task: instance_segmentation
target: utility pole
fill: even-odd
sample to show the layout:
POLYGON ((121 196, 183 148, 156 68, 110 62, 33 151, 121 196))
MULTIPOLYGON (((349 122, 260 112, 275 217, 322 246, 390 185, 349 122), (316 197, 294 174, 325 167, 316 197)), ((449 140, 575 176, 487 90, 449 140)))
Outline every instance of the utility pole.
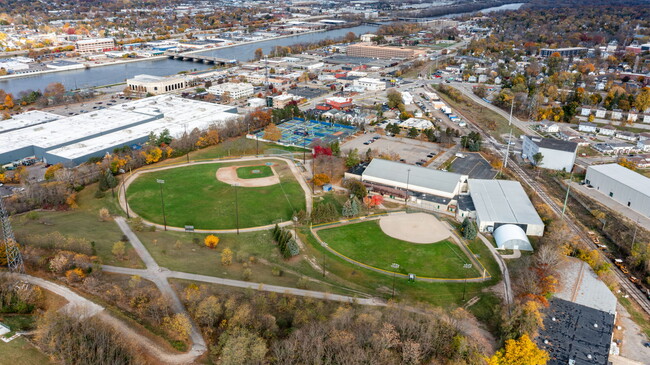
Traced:
POLYGON ((506 153, 504 157, 504 161, 500 172, 502 172, 503 168, 506 168, 507 166, 508 159, 512 133, 512 128, 511 126, 513 113, 514 105, 514 95, 513 98, 511 105, 511 109, 510 113, 509 122, 510 131, 509 136, 506 153))
POLYGON ((568 199, 570 190, 570 185, 572 181, 572 178, 573 172, 571 172, 569 181, 567 185, 567 190, 566 194, 562 211, 562 218, 564 218, 568 199))
POLYGON ((157 179, 157 183, 161 186, 160 187, 161 205, 163 217, 164 226, 164 230, 167 231, 166 217, 165 212, 165 207, 163 193, 163 185, 165 184, 165 180, 159 179, 157 179))
POLYGON ((3 198, 0 196, 0 225, 1 233, 0 239, 1 247, 4 249, 7 261, 7 265, 10 272, 20 273, 25 274, 23 259, 18 244, 15 239, 8 213, 4 205, 3 198))
POLYGON ((130 219, 129 209, 127 197, 126 192, 126 187, 125 183, 126 179, 125 177, 122 182, 122 187, 126 211, 127 217, 127 219, 130 219))

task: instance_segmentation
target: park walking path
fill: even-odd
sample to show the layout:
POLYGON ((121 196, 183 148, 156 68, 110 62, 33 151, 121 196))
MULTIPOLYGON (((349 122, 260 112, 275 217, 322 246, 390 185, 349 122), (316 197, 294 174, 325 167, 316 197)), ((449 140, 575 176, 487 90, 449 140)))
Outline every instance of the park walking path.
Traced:
POLYGON ((503 257, 501 256, 491 242, 480 233, 476 234, 481 240, 488 248, 492 254, 498 265, 502 273, 504 285, 504 297, 506 304, 511 305, 513 302, 513 295, 510 277, 508 268, 504 261, 503 257))
MULTIPOLYGON (((118 199, 120 207, 132 217, 138 217, 137 213, 133 212, 125 198, 125 193, 129 186, 134 181, 142 174, 150 172, 159 171, 194 165, 239 162, 245 162, 267 160, 280 160, 285 162, 300 185, 304 192, 306 205, 305 208, 307 215, 310 215, 313 204, 313 199, 311 191, 308 185, 293 160, 281 157, 252 157, 244 157, 228 159, 214 159, 172 164, 154 168, 142 168, 126 176, 123 182, 118 189, 118 199)), ((268 225, 236 229, 207 230, 201 229, 196 229, 192 232, 199 233, 213 233, 217 234, 260 231, 267 230, 274 228, 275 224, 268 225)), ((144 223, 150 226, 154 226, 158 229, 164 229, 165 226, 142 219, 144 223)), ((175 227, 167 225, 165 230, 185 232, 185 227, 175 227)), ((278 223, 279 226, 284 227, 293 224, 292 220, 278 223)))

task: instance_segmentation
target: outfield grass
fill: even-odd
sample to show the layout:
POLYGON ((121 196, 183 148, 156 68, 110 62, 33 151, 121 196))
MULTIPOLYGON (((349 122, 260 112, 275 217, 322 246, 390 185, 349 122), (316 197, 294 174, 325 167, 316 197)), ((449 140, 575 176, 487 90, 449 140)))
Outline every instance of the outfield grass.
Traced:
POLYGON ((251 179, 267 177, 273 175, 273 172, 270 166, 264 165, 256 165, 252 166, 248 166, 237 168, 236 172, 238 177, 242 179, 251 179))
POLYGON ((432 244, 417 244, 395 239, 383 233, 377 220, 365 222, 352 224, 320 230, 318 234, 331 248, 344 255, 355 260, 380 269, 392 271, 391 264, 396 263, 400 265, 398 272, 415 274, 420 277, 449 278, 475 277, 480 275, 475 269, 463 269, 463 265, 471 262, 454 243, 445 240, 432 244))
MULTIPOLYGON (((159 224, 163 223, 160 186, 155 180, 160 179, 166 180, 163 189, 167 225, 179 227, 192 224, 196 229, 235 229, 237 224, 236 206, 238 208, 240 228, 260 226, 290 220, 293 213, 305 208, 304 192, 285 163, 280 161, 274 167, 279 175, 281 184, 264 187, 233 187, 216 179, 216 170, 221 167, 237 165, 247 165, 247 162, 194 165, 147 173, 137 178, 128 188, 128 199, 131 208, 145 219, 159 224)), ((248 165, 256 165, 260 162, 249 162, 248 165)))

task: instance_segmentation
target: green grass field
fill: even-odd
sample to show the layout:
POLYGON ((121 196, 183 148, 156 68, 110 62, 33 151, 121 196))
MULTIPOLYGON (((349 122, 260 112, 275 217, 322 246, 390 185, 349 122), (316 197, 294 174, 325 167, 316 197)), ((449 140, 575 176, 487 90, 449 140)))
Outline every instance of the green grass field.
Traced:
MULTIPOLYGON (((163 221, 161 204, 160 185, 156 183, 157 179, 164 179, 163 192, 167 225, 181 227, 192 224, 196 229, 236 229, 236 206, 238 206, 240 228, 259 226, 290 220, 294 212, 305 208, 304 192, 284 162, 278 162, 275 167, 282 183, 265 187, 233 187, 216 179, 216 170, 221 167, 236 165, 246 165, 246 163, 220 163, 195 165, 147 173, 136 179, 128 188, 128 199, 131 208, 145 219, 162 225, 163 221)), ((249 165, 258 165, 260 162, 250 162, 249 165)))
POLYGON ((480 275, 475 269, 463 269, 463 264, 471 262, 453 242, 443 241, 432 244, 416 244, 395 239, 383 233, 377 220, 320 230, 318 234, 331 248, 344 255, 355 260, 377 268, 392 271, 391 264, 396 263, 400 265, 399 272, 416 274, 421 277, 448 278, 462 278, 466 276, 473 277, 480 275))
POLYGON ((50 364, 55 364, 49 358, 35 347, 30 344, 27 340, 22 337, 18 337, 18 338, 8 343, 0 341, 0 364, 23 365, 28 365, 39 364, 43 365, 50 364))
POLYGON ((273 175, 273 172, 270 166, 264 165, 257 165, 253 166, 249 166, 237 168, 236 172, 238 177, 242 179, 250 179, 267 177, 273 175))

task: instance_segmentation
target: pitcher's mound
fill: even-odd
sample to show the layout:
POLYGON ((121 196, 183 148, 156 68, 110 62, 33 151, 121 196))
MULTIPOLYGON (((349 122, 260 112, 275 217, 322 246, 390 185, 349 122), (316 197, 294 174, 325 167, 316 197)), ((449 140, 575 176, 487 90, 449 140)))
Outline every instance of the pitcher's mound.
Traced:
POLYGON ((236 183, 242 187, 261 187, 274 185, 280 183, 279 177, 275 170, 272 166, 273 175, 259 178, 242 179, 238 177, 237 173, 237 169, 243 166, 230 166, 228 167, 223 167, 218 169, 216 173, 216 178, 220 181, 231 185, 236 183))
POLYGON ((450 237, 451 233, 446 225, 445 225, 432 215, 424 213, 414 213, 412 214, 405 214, 391 215, 380 218, 379 223, 383 232, 389 236, 404 241, 422 244, 435 243, 446 239, 450 237))

